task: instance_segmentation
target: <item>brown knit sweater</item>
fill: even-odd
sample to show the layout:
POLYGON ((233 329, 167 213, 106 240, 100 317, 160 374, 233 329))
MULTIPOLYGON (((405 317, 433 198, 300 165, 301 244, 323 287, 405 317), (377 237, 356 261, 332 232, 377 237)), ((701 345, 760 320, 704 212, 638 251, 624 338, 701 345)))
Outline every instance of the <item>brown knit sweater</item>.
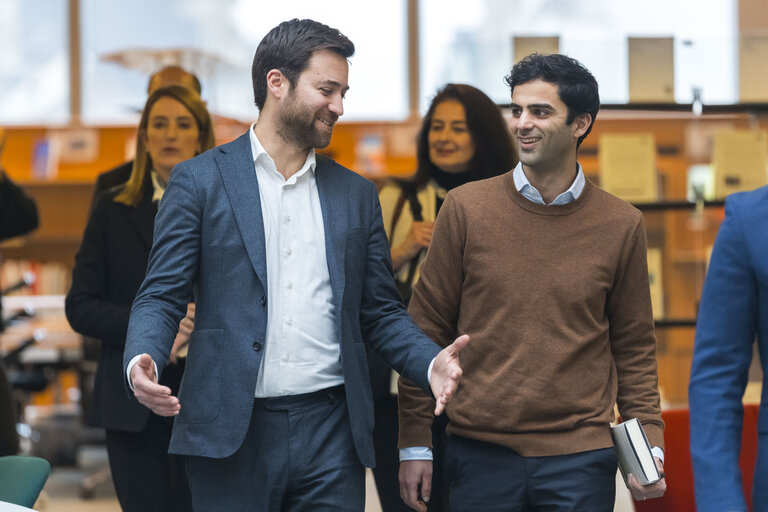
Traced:
MULTIPOLYGON (((525 456, 561 455, 612 446, 609 424, 614 418, 614 402, 625 419, 637 417, 643 423, 651 445, 663 447, 663 430, 657 385, 656 349, 646 259, 646 237, 642 213, 588 182, 578 200, 559 207, 534 204, 516 191, 511 173, 462 186, 449 193, 437 219, 433 237, 409 310, 417 323, 432 339, 445 346, 459 334, 468 333, 472 340, 459 356, 465 374, 456 395, 446 408, 450 419, 449 433, 506 446, 525 456)), ((400 447, 432 446, 430 428, 434 404, 421 390, 400 379, 400 447)))

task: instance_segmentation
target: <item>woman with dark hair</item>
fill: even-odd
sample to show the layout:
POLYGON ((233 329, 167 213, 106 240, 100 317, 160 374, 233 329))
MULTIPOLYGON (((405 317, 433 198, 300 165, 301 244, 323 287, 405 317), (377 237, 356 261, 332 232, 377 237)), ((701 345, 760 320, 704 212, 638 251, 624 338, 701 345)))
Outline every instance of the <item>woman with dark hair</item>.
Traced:
POLYGON ((393 264, 404 300, 408 302, 411 287, 416 280, 418 263, 429 244, 434 220, 447 191, 466 183, 499 175, 513 168, 516 162, 511 136, 499 107, 479 89, 466 84, 447 84, 434 98, 423 120, 418 137, 417 149, 418 165, 415 175, 410 180, 398 180, 391 186, 385 186, 380 193, 385 228, 391 243, 393 264))
MULTIPOLYGON (((93 392, 92 406, 87 419, 90 425, 106 428, 106 442, 112 476, 120 505, 124 511, 191 511, 191 500, 181 459, 167 454, 173 419, 155 415, 126 394, 122 361, 131 305, 145 276, 153 235, 154 220, 159 202, 174 166, 214 146, 212 123, 204 103, 196 92, 180 86, 158 88, 148 98, 139 123, 135 161, 128 181, 105 191, 97 198, 89 219, 76 260, 71 287, 66 299, 66 316, 75 331, 101 341, 101 350, 93 392)), ((190 304, 187 315, 181 322, 171 358, 177 363, 167 366, 159 381, 177 393, 184 364, 177 350, 187 342, 194 324, 194 304, 190 304)))
MULTIPOLYGON (((436 215, 448 191, 469 182, 500 175, 514 168, 516 161, 511 136, 500 109, 489 97, 475 87, 463 84, 448 84, 436 94, 423 120, 417 142, 418 167, 414 176, 407 180, 397 180, 381 189, 380 198, 384 223, 390 241, 392 260, 399 291, 407 305, 412 287, 418 278, 418 267, 430 243, 436 215)), ((384 512, 409 509, 399 497, 399 485, 396 480, 398 466, 396 445, 397 433, 397 398, 391 393, 391 371, 371 353, 371 375, 376 405, 376 424, 374 432, 376 447, 377 467, 374 472, 384 512)), ((444 510, 440 488, 442 439, 447 421, 444 415, 435 420, 433 427, 435 465, 429 511, 444 510)))

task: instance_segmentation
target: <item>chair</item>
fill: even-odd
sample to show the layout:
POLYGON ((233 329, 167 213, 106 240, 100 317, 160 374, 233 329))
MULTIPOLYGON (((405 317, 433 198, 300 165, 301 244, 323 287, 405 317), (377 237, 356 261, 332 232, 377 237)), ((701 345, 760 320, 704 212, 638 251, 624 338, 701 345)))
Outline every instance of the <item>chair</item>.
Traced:
MULTIPOLYGON (((676 512, 695 511, 695 504, 692 466, 689 448, 690 438, 688 409, 662 410, 662 417, 665 423, 665 470, 668 489, 662 498, 645 501, 634 501, 636 512, 676 512)), ((744 415, 740 461, 743 487, 749 511, 752 510, 752 482, 757 449, 757 419, 760 405, 744 405, 744 415)))
POLYGON ((50 464, 44 459, 35 457, 19 456, 0 457, 0 501, 6 502, 30 508, 33 506, 46 482, 51 470, 50 464))

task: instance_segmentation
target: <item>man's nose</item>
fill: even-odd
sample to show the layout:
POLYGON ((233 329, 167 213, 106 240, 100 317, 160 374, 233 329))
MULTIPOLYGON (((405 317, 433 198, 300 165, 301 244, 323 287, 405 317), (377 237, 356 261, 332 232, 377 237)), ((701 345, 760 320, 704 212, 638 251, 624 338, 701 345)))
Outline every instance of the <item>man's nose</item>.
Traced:
POLYGON ((532 125, 533 118, 528 112, 523 112, 517 119, 517 123, 518 129, 527 129, 533 126, 532 125))
POLYGON ((336 95, 329 106, 329 110, 340 118, 344 112, 343 105, 343 99, 340 95, 336 95))

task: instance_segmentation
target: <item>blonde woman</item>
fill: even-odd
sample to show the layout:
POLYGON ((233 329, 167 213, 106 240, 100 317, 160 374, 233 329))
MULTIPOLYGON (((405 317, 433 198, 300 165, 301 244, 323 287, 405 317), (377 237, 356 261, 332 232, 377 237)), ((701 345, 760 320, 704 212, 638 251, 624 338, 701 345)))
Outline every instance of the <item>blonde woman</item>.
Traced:
MULTIPOLYGON (((214 139, 211 120, 204 103, 196 92, 180 86, 169 86, 158 89, 150 95, 143 110, 138 130, 136 155, 128 181, 105 191, 97 198, 86 228, 73 273, 72 286, 66 300, 66 316, 75 332, 101 340, 101 352, 94 388, 93 405, 86 419, 90 425, 106 428, 106 441, 112 475, 120 505, 124 511, 152 511, 191 510, 191 501, 181 460, 167 454, 173 419, 155 415, 135 400, 130 399, 125 391, 122 358, 131 304, 144 277, 152 241, 155 214, 166 184, 175 165, 213 147, 214 139)), ((160 381, 177 392, 184 364, 180 361, 165 368, 160 381)), ((190 305, 187 317, 180 323, 177 347, 186 341, 193 325, 194 305, 190 305)))

